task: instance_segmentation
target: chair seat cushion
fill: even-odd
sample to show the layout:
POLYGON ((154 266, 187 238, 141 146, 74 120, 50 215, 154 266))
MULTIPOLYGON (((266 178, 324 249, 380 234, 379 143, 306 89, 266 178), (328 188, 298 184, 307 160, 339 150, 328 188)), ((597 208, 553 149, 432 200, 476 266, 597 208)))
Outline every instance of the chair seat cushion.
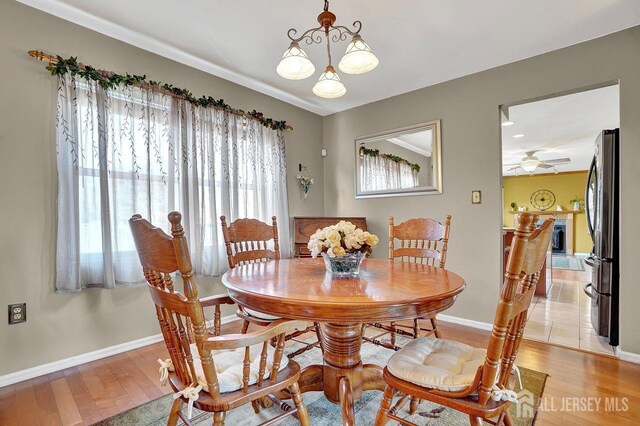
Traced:
POLYGON ((243 308, 244 312, 252 316, 262 320, 266 320, 273 321, 281 319, 280 317, 270 315, 262 313, 261 312, 246 308, 243 308))
POLYGON ((390 359, 387 367, 389 372, 398 378, 424 387, 446 391, 457 391, 467 388, 472 382, 478 368, 484 363, 486 355, 486 349, 475 348, 459 342, 441 339, 429 338, 419 338, 411 341, 393 355, 390 359))
MULTIPOLYGON (((218 378, 221 393, 236 391, 243 387, 243 366, 245 347, 232 350, 220 350, 212 351, 213 358, 218 378)), ((250 372, 249 385, 257 384, 259 373, 260 359, 263 345, 259 344, 250 347, 250 372)), ((203 369, 199 357, 196 344, 191 344, 191 352, 194 358, 194 365, 199 384, 203 385, 204 390, 208 391, 203 369)), ((268 379, 272 371, 275 349, 268 344, 267 355, 267 360, 265 372, 263 379, 268 379)), ((283 354, 278 372, 288 365, 289 360, 287 356, 283 354)))

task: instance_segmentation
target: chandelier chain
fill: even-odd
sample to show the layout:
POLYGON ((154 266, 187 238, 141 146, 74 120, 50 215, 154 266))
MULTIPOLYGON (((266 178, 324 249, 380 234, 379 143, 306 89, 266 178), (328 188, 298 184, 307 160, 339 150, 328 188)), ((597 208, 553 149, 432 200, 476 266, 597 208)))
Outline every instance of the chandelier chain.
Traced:
POLYGON ((328 65, 331 66, 332 66, 332 61, 329 36, 329 31, 326 31, 327 50, 328 58, 328 65))

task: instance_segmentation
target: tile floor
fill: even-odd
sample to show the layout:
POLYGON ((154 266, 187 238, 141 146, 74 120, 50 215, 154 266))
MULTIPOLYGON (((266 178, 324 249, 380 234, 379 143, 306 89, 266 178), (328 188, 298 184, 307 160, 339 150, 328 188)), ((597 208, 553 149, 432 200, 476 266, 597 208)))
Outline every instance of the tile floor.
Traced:
POLYGON ((554 282, 547 298, 534 298, 529 313, 528 321, 524 334, 525 338, 557 344, 587 351, 614 355, 613 347, 608 344, 608 339, 598 336, 591 325, 590 318, 590 299, 582 290, 590 275, 590 271, 570 271, 553 269, 554 282))

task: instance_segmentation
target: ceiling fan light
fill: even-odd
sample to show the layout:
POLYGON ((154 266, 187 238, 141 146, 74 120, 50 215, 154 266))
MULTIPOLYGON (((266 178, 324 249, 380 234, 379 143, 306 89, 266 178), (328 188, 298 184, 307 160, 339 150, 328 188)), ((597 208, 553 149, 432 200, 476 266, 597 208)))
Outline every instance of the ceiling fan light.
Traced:
POLYGON ((533 172, 538 167, 539 163, 540 162, 536 159, 529 159, 522 161, 520 165, 526 172, 533 172))
POLYGON ((328 65, 324 73, 322 73, 318 81, 313 88, 313 93, 319 97, 328 98, 337 98, 342 96, 346 93, 346 89, 332 65, 328 65))
POLYGON ((338 66, 341 71, 348 74, 362 74, 370 71, 377 67, 379 61, 370 48, 362 39, 359 34, 355 34, 352 39, 347 48, 345 54, 339 62, 338 66))
POLYGON ((308 57, 306 53, 302 50, 297 42, 292 42, 289 47, 285 52, 276 70, 281 77, 292 80, 300 80, 310 77, 315 71, 315 67, 308 57))

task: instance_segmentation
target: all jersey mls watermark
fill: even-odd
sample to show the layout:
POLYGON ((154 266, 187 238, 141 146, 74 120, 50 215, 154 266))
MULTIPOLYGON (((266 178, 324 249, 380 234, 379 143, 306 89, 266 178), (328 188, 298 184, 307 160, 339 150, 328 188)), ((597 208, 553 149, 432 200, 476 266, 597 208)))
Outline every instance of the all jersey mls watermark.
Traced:
MULTIPOLYGON (((537 402, 537 410, 543 412, 625 412, 629 410, 629 399, 626 397, 569 397, 542 397, 537 402)), ((535 408, 536 403, 534 394, 525 389, 518 393, 518 403, 516 407, 516 416, 520 418, 530 418, 534 416, 536 411, 535 408)))

